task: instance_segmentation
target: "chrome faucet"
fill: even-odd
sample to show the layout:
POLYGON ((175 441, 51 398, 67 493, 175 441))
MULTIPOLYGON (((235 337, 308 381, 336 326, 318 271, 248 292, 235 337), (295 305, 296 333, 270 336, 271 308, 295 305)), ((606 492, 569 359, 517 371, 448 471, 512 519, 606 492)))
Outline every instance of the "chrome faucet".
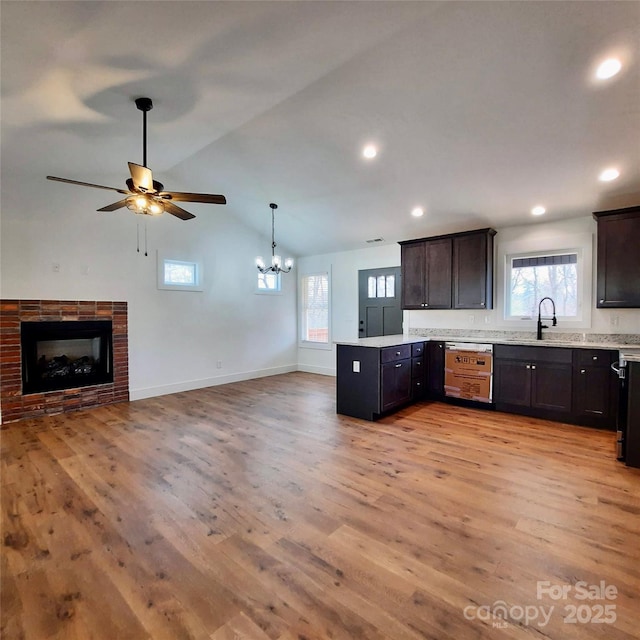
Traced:
POLYGON ((552 326, 557 326, 556 312, 555 303, 552 298, 548 297, 543 297, 539 303, 537 325, 537 340, 542 340, 542 328, 548 328, 548 325, 543 325, 541 315, 541 306, 544 301, 548 299, 551 303, 553 308, 552 322, 552 326))

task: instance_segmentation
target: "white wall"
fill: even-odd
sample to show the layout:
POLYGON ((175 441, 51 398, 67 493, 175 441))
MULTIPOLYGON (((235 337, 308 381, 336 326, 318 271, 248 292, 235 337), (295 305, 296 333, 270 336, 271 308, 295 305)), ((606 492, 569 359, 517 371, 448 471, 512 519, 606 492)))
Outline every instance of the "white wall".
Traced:
MULTIPOLYGON (((545 250, 555 243, 590 243, 592 247, 585 247, 585 252, 591 254, 590 282, 586 285, 595 301, 596 224, 590 215, 575 219, 499 229, 495 238, 496 272, 494 287, 496 293, 494 309, 485 311, 445 310, 404 311, 404 330, 439 328, 458 329, 535 331, 535 320, 518 327, 503 320, 504 255, 514 247, 524 251, 545 250)), ((332 276, 331 318, 333 341, 350 341, 358 338, 358 270, 400 265, 400 248, 398 244, 303 258, 299 261, 299 273, 317 270, 331 270, 332 276)), ((640 309, 596 309, 593 301, 585 311, 585 315, 590 317, 586 325, 558 326, 557 331, 593 333, 640 333, 640 309)), ((335 345, 332 351, 321 351, 298 348, 298 364, 302 370, 335 375, 335 345)))
MULTIPOLYGON (((331 341, 351 341, 358 338, 358 317, 359 313, 358 290, 358 270, 400 266, 400 245, 392 245, 378 246, 352 251, 334 253, 302 258, 298 261, 298 270, 300 274, 327 271, 331 273, 331 341)), ((322 350, 303 347, 298 347, 298 365, 301 370, 335 376, 336 358, 335 345, 332 345, 330 350, 322 350)))
POLYGON ((142 250, 144 245, 144 218, 123 210, 112 213, 96 213, 95 208, 110 202, 109 192, 52 183, 44 199, 30 189, 29 181, 3 181, 2 199, 0 296, 4 298, 127 300, 129 311, 129 366, 131 399, 134 399, 296 369, 296 272, 283 276, 283 295, 255 295, 256 273, 254 262, 256 254, 268 255, 271 241, 236 222, 224 206, 189 205, 197 219, 185 222, 168 215, 147 220, 149 256, 136 252, 136 226, 139 222, 142 250), (201 259, 204 267, 204 292, 158 290, 156 284, 156 250, 180 259, 201 259))

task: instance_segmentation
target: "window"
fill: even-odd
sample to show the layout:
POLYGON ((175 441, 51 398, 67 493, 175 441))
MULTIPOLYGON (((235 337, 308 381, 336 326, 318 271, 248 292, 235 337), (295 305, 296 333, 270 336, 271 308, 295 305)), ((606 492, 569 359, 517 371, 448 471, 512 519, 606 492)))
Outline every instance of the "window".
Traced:
POLYGON ((329 348, 329 320, 330 316, 329 305, 329 273, 324 273, 305 275, 301 277, 301 341, 307 346, 317 346, 323 348, 329 348))
POLYGON ((258 272, 257 287, 257 293, 281 293, 281 274, 276 274, 271 272, 264 274, 258 272))
POLYGON ((388 275, 386 276, 368 276, 368 298, 395 298, 395 275, 388 275))
MULTIPOLYGON (((537 318, 539 301, 544 297, 551 297, 555 303, 557 316, 569 319, 577 319, 580 314, 582 284, 579 275, 579 251, 566 251, 561 253, 551 253, 507 256, 507 307, 506 316, 512 319, 528 319, 537 318)), ((549 315, 551 307, 543 309, 543 314, 549 315)))
POLYGON ((202 282, 202 267, 200 262, 180 260, 166 257, 158 253, 158 280, 157 285, 159 289, 168 290, 199 291, 203 291, 202 282))

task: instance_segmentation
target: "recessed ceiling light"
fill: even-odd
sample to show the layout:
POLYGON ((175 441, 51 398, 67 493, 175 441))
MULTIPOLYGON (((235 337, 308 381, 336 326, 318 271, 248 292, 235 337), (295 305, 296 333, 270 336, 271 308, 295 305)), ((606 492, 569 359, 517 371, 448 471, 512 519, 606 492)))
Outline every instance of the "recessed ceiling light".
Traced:
POLYGON ((616 58, 609 58, 600 64, 597 69, 596 73, 596 77, 600 79, 608 79, 616 75, 620 70, 622 65, 620 61, 616 58))
POLYGON ((542 215, 546 213, 546 211, 545 207, 544 207, 540 205, 534 207, 531 211, 532 214, 537 216, 542 215))
POLYGON ((424 209, 420 207, 416 207, 411 211, 411 215, 415 217, 420 217, 424 215, 424 209))
POLYGON ((364 147, 363 152, 363 156, 366 158, 371 159, 377 156, 377 148, 373 145, 368 145, 364 147))
POLYGON ((604 170, 600 173, 599 178, 600 181, 606 182, 614 180, 619 177, 620 174, 618 170, 614 168, 611 168, 604 170))

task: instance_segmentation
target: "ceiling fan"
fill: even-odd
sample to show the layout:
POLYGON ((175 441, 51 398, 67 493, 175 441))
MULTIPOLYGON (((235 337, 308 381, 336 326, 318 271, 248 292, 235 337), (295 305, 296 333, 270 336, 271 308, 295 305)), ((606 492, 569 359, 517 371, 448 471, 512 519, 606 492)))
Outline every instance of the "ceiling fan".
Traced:
POLYGON ((152 99, 145 97, 135 99, 136 106, 143 114, 143 165, 128 162, 131 177, 126 180, 127 190, 52 176, 46 176, 50 180, 89 187, 115 191, 126 196, 121 200, 96 210, 100 212, 109 212, 125 207, 139 214, 150 215, 161 215, 164 211, 184 220, 195 218, 193 214, 176 205, 175 202, 185 202, 219 204, 226 204, 226 199, 224 195, 164 191, 164 185, 153 179, 152 172, 147 166, 147 112, 153 108, 152 99))

